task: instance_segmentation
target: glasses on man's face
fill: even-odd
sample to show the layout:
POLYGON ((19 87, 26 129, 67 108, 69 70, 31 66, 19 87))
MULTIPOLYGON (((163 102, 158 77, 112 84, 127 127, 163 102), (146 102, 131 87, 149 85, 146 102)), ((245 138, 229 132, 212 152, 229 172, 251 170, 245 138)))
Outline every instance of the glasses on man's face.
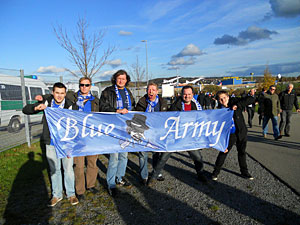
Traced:
POLYGON ((271 88, 270 90, 275 91, 276 89, 275 88, 271 88))
POLYGON ((81 84, 78 86, 82 87, 86 86, 84 87, 89 87, 91 85, 89 84, 81 84))

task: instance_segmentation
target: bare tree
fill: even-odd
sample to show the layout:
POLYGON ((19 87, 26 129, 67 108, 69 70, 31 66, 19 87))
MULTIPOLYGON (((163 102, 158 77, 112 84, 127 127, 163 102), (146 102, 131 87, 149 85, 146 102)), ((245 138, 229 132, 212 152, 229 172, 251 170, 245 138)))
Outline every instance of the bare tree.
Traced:
MULTIPOLYGON (((76 25, 76 35, 71 39, 66 29, 64 29, 61 25, 57 25, 57 27, 53 27, 54 31, 59 43, 68 53, 71 62, 73 62, 78 68, 83 76, 93 78, 91 77, 95 76, 105 63, 108 58, 114 51, 116 47, 109 47, 105 49, 102 56, 98 58, 98 51, 102 44, 105 35, 105 31, 103 30, 98 31, 88 35, 88 24, 85 18, 79 18, 76 25)), ((79 77, 76 73, 69 69, 64 68, 74 76, 79 77)))
POLYGON ((136 63, 132 64, 130 71, 134 81, 136 82, 136 87, 139 87, 140 86, 140 82, 142 82, 145 77, 145 68, 144 68, 139 64, 139 60, 137 55, 136 58, 136 63))

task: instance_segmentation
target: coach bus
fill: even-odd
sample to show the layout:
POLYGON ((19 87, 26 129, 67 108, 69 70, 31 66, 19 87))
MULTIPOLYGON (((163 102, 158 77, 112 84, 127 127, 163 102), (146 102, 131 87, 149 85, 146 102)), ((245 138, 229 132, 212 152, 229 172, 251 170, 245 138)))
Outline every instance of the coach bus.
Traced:
MULTIPOLYGON (((2 74, 0 74, 0 129, 5 129, 6 128, 8 132, 16 132, 21 129, 24 122, 23 118, 24 118, 22 111, 23 105, 22 96, 21 81, 20 77, 11 76, 2 74)), ((35 96, 40 95, 49 94, 50 92, 47 86, 43 82, 33 75, 34 76, 25 76, 25 89, 27 104, 35 102, 35 96)), ((42 113, 30 116, 30 123, 40 123, 42 118, 42 113)))

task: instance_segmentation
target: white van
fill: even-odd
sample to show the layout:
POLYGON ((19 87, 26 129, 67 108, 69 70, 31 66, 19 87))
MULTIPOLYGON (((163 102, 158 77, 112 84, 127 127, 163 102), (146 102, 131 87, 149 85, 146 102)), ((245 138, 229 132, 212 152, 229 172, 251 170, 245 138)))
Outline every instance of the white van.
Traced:
MULTIPOLYGON (((7 128, 8 132, 15 132, 19 131, 22 127, 21 125, 24 123, 22 110, 23 106, 21 85, 21 81, 20 77, 11 76, 2 74, 0 74, 0 128, 7 128)), ((35 76, 25 76, 25 88, 27 104, 34 103, 35 96, 38 95, 50 94, 48 87, 40 80, 35 76)), ((34 123, 41 122, 42 117, 42 113, 30 116, 30 123, 34 123)))
MULTIPOLYGON (((66 84, 67 90, 67 91, 71 91, 76 92, 79 90, 79 84, 77 83, 68 83, 66 84)), ((92 84, 91 91, 92 95, 97 97, 100 98, 100 92, 99 87, 95 86, 93 85, 95 84, 92 84)))

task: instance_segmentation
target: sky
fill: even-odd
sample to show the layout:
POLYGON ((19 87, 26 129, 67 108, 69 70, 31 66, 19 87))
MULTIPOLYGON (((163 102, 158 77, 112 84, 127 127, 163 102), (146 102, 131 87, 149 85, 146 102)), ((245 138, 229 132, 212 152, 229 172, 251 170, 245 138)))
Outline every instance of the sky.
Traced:
POLYGON ((292 76, 300 76, 300 0, 253 0, 249 1, 231 0, 130 0, 98 1, 94 0, 43 0, 0 0, 0 73, 5 73, 7 69, 23 69, 26 74, 34 74, 47 77, 69 76, 64 67, 74 71, 79 70, 70 59, 66 51, 58 43, 53 28, 61 26, 68 32, 71 39, 76 33, 76 24, 79 18, 85 18, 89 25, 87 31, 89 35, 99 31, 104 31, 105 35, 99 53, 99 57, 108 47, 116 47, 99 72, 93 79, 98 81, 109 80, 112 74, 120 69, 131 70, 138 59, 141 66, 145 68, 148 61, 148 78, 164 78, 178 75, 184 77, 236 76, 262 75, 267 66, 273 75, 292 76))

